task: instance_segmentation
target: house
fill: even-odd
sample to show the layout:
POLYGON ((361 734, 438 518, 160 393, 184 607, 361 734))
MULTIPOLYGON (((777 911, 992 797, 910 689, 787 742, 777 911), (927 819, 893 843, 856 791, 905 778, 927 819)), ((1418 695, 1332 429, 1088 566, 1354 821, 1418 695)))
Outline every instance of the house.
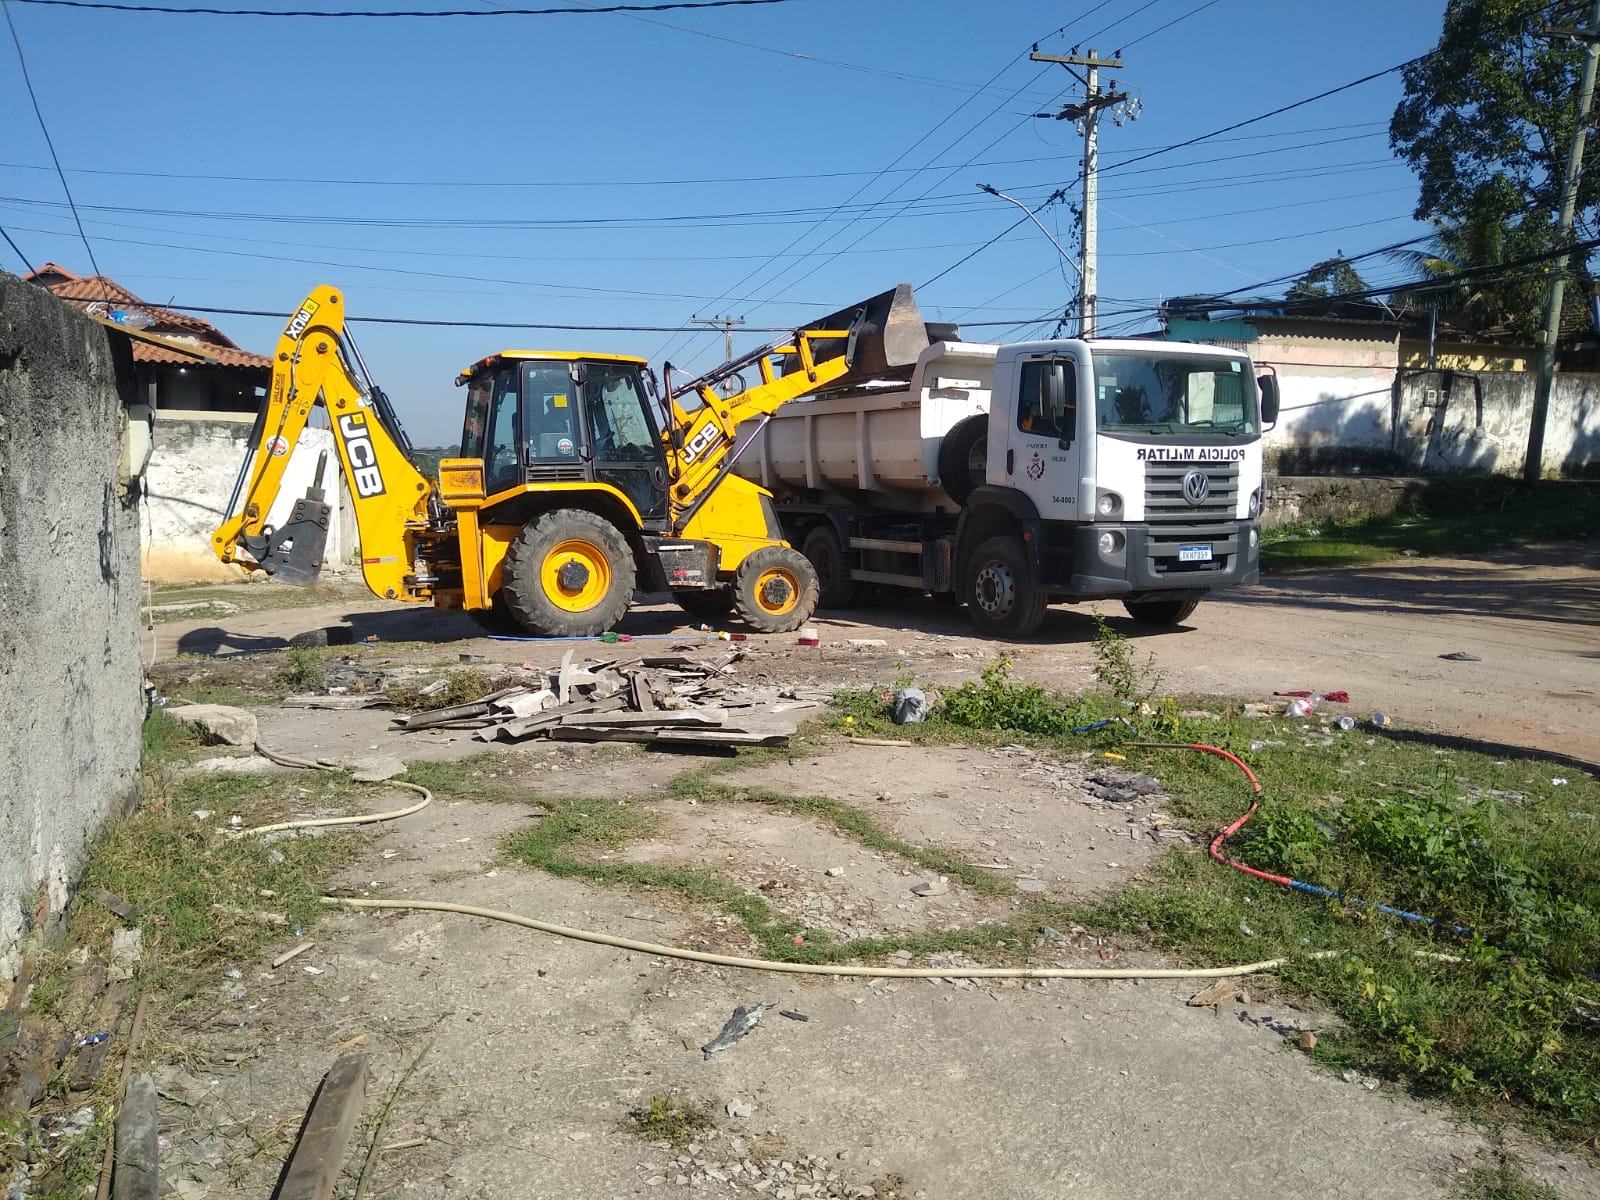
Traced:
MULTIPOLYGON (((254 420, 271 381, 272 359, 241 348, 212 322, 146 301, 105 275, 79 276, 52 261, 23 278, 92 315, 130 332, 136 385, 140 398, 154 410, 152 454, 144 482, 142 573, 147 581, 166 583, 239 578, 239 569, 220 564, 211 550, 210 536, 225 517, 248 449, 254 420)), ((321 453, 336 461, 330 430, 307 428, 293 452, 269 524, 285 521, 295 498, 312 482, 321 453)), ((345 562, 344 548, 355 544, 340 473, 328 471, 328 493, 341 517, 330 527, 326 561, 332 570, 345 562)))
MULTIPOLYGON (((1452 323, 1442 314, 1394 309, 1380 301, 1187 296, 1164 303, 1161 316, 1169 339, 1221 344, 1249 353, 1258 368, 1277 374, 1282 399, 1279 422, 1264 438, 1266 468, 1281 474, 1329 473, 1432 474, 1476 472, 1515 475, 1522 471, 1536 377, 1537 347, 1505 341, 1452 323)), ((1546 475, 1582 476, 1600 471, 1600 384, 1594 336, 1564 329, 1546 424, 1543 465, 1546 475)))

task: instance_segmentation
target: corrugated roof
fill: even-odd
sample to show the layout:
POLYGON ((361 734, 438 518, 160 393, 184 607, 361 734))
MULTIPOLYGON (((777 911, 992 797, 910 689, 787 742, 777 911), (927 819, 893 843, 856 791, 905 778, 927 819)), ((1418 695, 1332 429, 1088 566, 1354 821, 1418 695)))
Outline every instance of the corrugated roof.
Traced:
POLYGON ((214 366, 271 370, 271 358, 240 349, 234 342, 208 321, 179 311, 149 304, 115 281, 100 275, 80 277, 51 261, 24 277, 65 301, 105 319, 112 309, 133 309, 150 318, 151 323, 144 332, 163 338, 162 345, 136 337, 131 344, 135 363, 191 365, 198 361, 211 360, 214 366), (180 343, 190 341, 196 344, 192 353, 180 343))

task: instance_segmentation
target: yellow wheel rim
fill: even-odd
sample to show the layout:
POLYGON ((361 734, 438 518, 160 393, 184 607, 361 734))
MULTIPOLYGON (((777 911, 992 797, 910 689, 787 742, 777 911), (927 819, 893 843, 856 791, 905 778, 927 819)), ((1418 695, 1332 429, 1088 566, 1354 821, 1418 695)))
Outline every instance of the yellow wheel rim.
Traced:
POLYGON ((794 610, 800 602, 802 586, 798 575, 791 569, 784 567, 774 567, 763 571, 756 581, 754 589, 754 599, 761 611, 771 616, 783 616, 794 610))
POLYGON ((582 612, 594 607, 609 593, 612 580, 612 568, 605 551, 593 543, 581 538, 563 540, 546 554, 541 567, 541 580, 544 594, 557 606, 568 612, 582 612))

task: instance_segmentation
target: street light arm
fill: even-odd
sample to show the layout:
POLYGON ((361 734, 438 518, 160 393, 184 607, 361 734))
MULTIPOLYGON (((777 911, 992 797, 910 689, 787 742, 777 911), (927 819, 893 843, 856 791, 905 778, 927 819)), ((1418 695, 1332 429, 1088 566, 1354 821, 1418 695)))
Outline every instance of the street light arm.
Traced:
POLYGON ((1082 278, 1082 269, 1072 257, 1059 243, 1046 227, 1038 220, 1033 211, 1020 201, 998 190, 990 185, 980 183, 976 185, 980 190, 1009 202, 1022 210, 1035 225, 1049 240, 1075 272, 1082 278))

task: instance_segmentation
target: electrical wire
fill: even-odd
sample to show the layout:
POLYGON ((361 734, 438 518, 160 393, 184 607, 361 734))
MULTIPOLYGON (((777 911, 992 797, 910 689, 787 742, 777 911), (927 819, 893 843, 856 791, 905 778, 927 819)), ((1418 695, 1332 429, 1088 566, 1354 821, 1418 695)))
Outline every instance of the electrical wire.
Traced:
POLYGON ((572 8, 518 9, 502 8, 463 10, 302 10, 235 9, 109 3, 103 0, 14 0, 15 3, 47 7, 132 13, 193 16, 292 18, 419 18, 525 16, 572 16, 756 6, 787 3, 791 0, 681 0, 645 5, 618 4, 572 8))
POLYGON ((1212 7, 1221 0, 1206 0, 1206 2, 1189 11, 1146 33, 1124 42, 1121 50, 1125 50, 1174 26, 1212 7))
POLYGON ((34 269, 31 263, 4 227, 0 225, 0 237, 2 237, 25 266, 29 274, 33 273, 34 269))
POLYGON ((110 298, 105 286, 104 277, 97 264, 93 249, 85 232, 75 203, 46 123, 29 73, 23 48, 10 11, 11 0, 0 0, 0 7, 4 8, 6 21, 16 51, 23 80, 31 102, 40 129, 50 154, 55 169, 95 275, 102 279, 102 298, 109 303, 110 298))

